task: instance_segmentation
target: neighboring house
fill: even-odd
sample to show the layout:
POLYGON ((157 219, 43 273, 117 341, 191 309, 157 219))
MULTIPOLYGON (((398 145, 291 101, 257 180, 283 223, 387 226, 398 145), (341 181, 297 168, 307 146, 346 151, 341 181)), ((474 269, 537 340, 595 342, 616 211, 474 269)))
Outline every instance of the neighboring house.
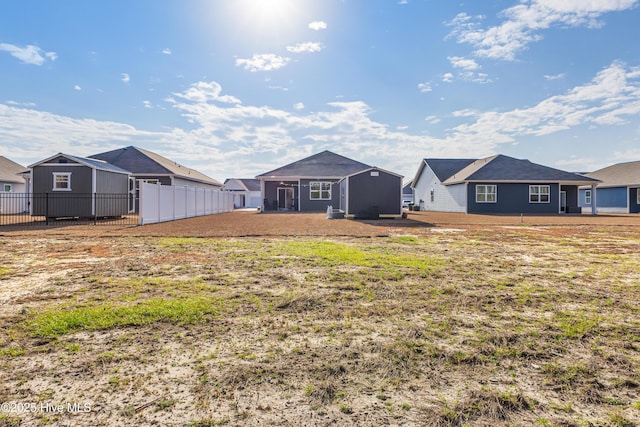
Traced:
POLYGON ((226 191, 232 192, 234 196, 234 208, 259 208, 261 205, 260 181, 257 179, 244 179, 230 178, 225 181, 223 189, 226 191))
POLYGON ((411 188, 412 182, 408 182, 403 186, 402 191, 402 199, 403 207, 407 207, 410 205, 414 204, 414 192, 412 186, 411 188))
POLYGON ((0 156, 0 214, 15 214, 28 211, 29 203, 29 199, 28 195, 29 189, 29 176, 25 167, 3 156, 0 156))
POLYGON ((374 167, 347 176, 339 181, 340 195, 340 202, 339 207, 346 218, 367 219, 390 218, 402 218, 402 184, 403 176, 374 167))
MULTIPOLYGON (((289 210, 303 212, 325 212, 329 205, 335 208, 340 205, 340 186, 336 184, 343 178, 348 176, 371 168, 371 166, 328 151, 324 151, 262 174, 256 177, 261 183, 262 210, 289 210)), ((385 197, 381 193, 379 197, 385 197)))
POLYGON ((24 193, 28 191, 26 180, 23 174, 27 168, 3 156, 0 156, 0 192, 5 192, 24 193))
POLYGON ((179 164, 155 153, 136 147, 131 146, 127 147, 89 156, 90 158, 102 160, 125 170, 130 171, 132 176, 138 181, 157 183, 164 185, 169 185, 212 188, 221 189, 223 184, 216 180, 207 176, 202 173, 179 164))
POLYGON ((130 212, 131 201, 129 192, 130 184, 130 172, 100 160, 78 157, 59 153, 53 156, 29 166, 31 171, 33 199, 32 215, 36 216, 57 217, 108 217, 125 215, 130 212))
POLYGON ((578 202, 578 187, 588 185, 594 187, 600 181, 585 176, 548 167, 523 160, 501 155, 495 155, 481 159, 423 159, 412 183, 415 193, 415 202, 419 205, 421 210, 470 213, 541 214, 564 213, 581 213, 578 202))
POLYGON ((582 209, 589 208, 594 200, 597 208, 598 212, 613 213, 640 213, 640 161, 635 161, 616 164, 584 175, 602 181, 596 186, 595 195, 591 188, 580 188, 580 193, 579 202, 582 209))

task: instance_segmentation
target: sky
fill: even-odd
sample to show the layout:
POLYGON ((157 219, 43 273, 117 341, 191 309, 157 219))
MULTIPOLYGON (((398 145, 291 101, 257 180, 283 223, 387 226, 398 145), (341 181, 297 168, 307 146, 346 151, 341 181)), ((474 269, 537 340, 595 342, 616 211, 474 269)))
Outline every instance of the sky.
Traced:
POLYGON ((422 158, 477 158, 502 154, 569 171, 589 172, 615 163, 640 159, 640 0, 491 0, 477 1, 411 0, 70 0, 60 1, 23 0, 4 2, 0 19, 0 154, 26 166, 61 152, 82 157, 132 145, 155 152, 224 182, 226 178, 249 178, 325 150, 403 175, 406 183, 414 177, 422 158))

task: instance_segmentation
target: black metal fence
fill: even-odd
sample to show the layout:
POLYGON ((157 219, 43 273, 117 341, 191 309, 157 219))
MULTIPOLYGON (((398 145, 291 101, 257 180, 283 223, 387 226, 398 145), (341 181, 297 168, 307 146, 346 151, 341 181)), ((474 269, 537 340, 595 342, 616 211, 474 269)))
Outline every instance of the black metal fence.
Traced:
POLYGON ((73 225, 77 224, 110 225, 137 225, 139 222, 137 214, 131 212, 134 203, 133 196, 128 194, 70 193, 63 192, 47 193, 10 193, 0 192, 0 226, 45 225, 73 225))

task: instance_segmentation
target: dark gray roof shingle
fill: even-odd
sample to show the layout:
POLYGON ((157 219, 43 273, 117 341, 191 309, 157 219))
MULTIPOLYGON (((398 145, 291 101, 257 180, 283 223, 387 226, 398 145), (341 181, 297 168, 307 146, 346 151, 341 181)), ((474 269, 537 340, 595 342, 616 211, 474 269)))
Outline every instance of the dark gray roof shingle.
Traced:
POLYGON ((371 166, 365 164, 334 153, 329 151, 324 151, 257 176, 257 178, 301 177, 314 178, 341 178, 360 171, 371 168, 371 166))

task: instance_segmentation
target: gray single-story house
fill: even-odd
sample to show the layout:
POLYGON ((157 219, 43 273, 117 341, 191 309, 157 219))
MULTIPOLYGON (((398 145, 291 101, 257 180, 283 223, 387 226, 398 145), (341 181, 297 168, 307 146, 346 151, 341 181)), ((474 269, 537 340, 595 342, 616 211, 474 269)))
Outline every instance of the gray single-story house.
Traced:
POLYGON ((499 214, 538 214, 581 213, 578 201, 578 186, 596 186, 600 181, 596 179, 577 174, 556 169, 503 155, 495 155, 481 159, 422 159, 412 184, 414 191, 414 202, 423 210, 451 212, 499 214))
POLYGON ((365 219, 392 218, 402 218, 402 188, 403 176, 378 168, 373 167, 348 175, 339 181, 340 195, 340 202, 339 207, 346 218, 365 219))
POLYGON ((260 181, 257 179, 235 178, 230 178, 225 180, 223 189, 234 194, 234 208, 259 208, 261 205, 261 200, 260 181))
POLYGON ((589 187, 581 187, 579 190, 579 200, 580 206, 584 209, 590 209, 591 205, 594 201, 598 212, 609 213, 640 213, 640 161, 635 161, 616 164, 584 175, 601 181, 596 187, 595 192, 589 187))
POLYGON ((371 166, 328 151, 324 151, 319 153, 256 176, 260 182, 261 188, 262 211, 271 211, 326 212, 328 205, 337 208, 340 204, 340 187, 337 183, 345 177, 371 168, 371 166))
POLYGON ((78 157, 61 153, 30 165, 32 181, 32 196, 33 200, 31 214, 35 216, 44 216, 52 218, 61 217, 114 217, 129 214, 132 201, 130 191, 130 172, 100 160, 78 157))

